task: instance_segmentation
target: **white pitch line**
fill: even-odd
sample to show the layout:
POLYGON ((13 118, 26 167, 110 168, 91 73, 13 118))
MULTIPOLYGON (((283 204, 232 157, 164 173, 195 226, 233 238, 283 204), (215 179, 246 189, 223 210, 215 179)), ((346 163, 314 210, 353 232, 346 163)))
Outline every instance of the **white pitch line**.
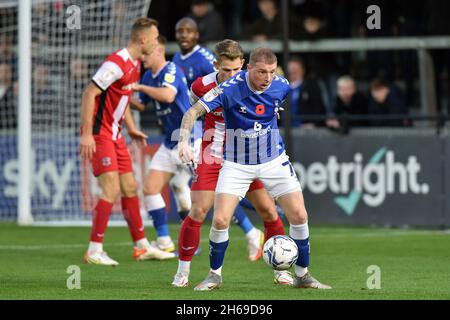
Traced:
MULTIPOLYGON (((339 238, 350 237, 354 238, 356 237, 360 238, 381 237, 392 237, 418 235, 447 235, 449 231, 397 231, 377 232, 359 233, 356 230, 354 234, 350 231, 347 233, 341 233, 333 234, 331 229, 329 234, 320 233, 318 234, 311 233, 310 237, 311 239, 322 238, 339 238)), ((36 245, 0 245, 0 250, 9 251, 7 250, 28 251, 34 251, 54 249, 56 250, 63 249, 67 250, 74 249, 87 248, 88 243, 80 243, 76 244, 58 244, 36 245)), ((116 243, 108 243, 104 246, 108 247, 115 246, 119 247, 128 246, 132 246, 132 242, 118 242, 116 243)), ((246 238, 242 236, 235 236, 230 238, 231 241, 236 240, 246 240, 246 238)), ((208 237, 200 240, 201 243, 209 242, 208 237)))

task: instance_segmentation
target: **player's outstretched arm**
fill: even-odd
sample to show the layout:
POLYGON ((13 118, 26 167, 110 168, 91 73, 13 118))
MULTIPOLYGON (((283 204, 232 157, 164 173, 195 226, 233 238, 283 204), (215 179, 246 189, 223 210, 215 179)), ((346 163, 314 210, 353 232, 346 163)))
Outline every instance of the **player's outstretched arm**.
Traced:
POLYGON ((175 100, 176 94, 175 89, 172 89, 168 87, 163 87, 159 88, 145 85, 141 84, 136 84, 133 86, 133 90, 137 91, 142 92, 161 103, 171 103, 175 100))
POLYGON ((194 158, 191 147, 189 146, 190 136, 196 120, 207 112, 205 108, 198 102, 197 102, 184 114, 181 125, 178 146, 179 155, 181 160, 186 163, 194 161, 194 158))
POLYGON ((82 159, 90 160, 96 151, 95 141, 93 137, 93 117, 95 106, 95 100, 96 96, 100 95, 102 91, 93 83, 91 81, 85 89, 82 96, 81 117, 81 124, 82 134, 80 140, 79 150, 82 159))

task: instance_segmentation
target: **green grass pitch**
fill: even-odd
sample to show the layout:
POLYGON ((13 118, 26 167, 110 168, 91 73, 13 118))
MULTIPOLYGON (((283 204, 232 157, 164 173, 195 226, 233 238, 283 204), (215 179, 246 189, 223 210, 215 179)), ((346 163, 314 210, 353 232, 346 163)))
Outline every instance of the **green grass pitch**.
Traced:
MULTIPOLYGON (((0 299, 162 299, 167 300, 188 299, 249 299, 253 300, 296 299, 450 299, 450 233, 442 231, 431 231, 315 226, 311 226, 311 273, 318 279, 333 286, 332 290, 321 291, 308 289, 296 289, 273 284, 272 270, 262 261, 248 262, 245 237, 237 225, 230 228, 230 242, 224 263, 222 288, 211 292, 194 292, 193 287, 205 277, 209 269, 208 242, 209 222, 202 227, 201 256, 194 257, 191 267, 190 286, 186 288, 172 288, 170 284, 177 267, 177 260, 137 262, 132 260, 130 237, 127 228, 108 228, 105 238, 105 251, 121 263, 117 268, 82 264, 82 257, 87 245, 90 229, 78 227, 62 228, 38 227, 19 227, 10 223, 1 223, 0 228, 0 299), (81 290, 69 290, 66 285, 69 275, 66 271, 69 265, 78 265, 81 269, 81 290), (379 266, 381 271, 381 289, 368 289, 366 283, 371 274, 367 274, 367 268, 372 265, 379 266)), ((176 239, 179 225, 171 225, 172 236, 176 239)), ((155 230, 147 227, 147 237, 155 238, 155 230)))

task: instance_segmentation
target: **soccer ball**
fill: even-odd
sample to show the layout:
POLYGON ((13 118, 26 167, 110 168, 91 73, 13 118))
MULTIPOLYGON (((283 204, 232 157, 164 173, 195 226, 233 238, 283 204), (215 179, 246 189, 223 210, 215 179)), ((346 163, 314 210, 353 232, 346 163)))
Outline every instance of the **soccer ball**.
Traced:
POLYGON ((288 236, 282 235, 276 235, 267 240, 264 245, 263 250, 263 258, 265 262, 275 270, 286 270, 290 268, 297 260, 298 256, 298 249, 296 244, 293 239, 288 236))

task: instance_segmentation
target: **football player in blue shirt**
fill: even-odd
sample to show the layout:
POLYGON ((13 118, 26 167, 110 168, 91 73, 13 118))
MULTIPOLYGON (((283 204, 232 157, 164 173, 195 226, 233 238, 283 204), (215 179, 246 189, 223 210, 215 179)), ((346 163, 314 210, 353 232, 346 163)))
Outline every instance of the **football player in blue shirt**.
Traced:
POLYGON ((277 120, 282 103, 290 91, 288 80, 276 75, 277 61, 276 55, 269 48, 257 48, 251 52, 247 71, 242 71, 210 91, 191 107, 183 118, 178 149, 180 157, 184 162, 194 161, 192 151, 188 143, 192 128, 196 119, 206 113, 222 106, 226 129, 226 141, 223 166, 219 178, 216 189, 213 223, 210 233, 210 271, 205 280, 196 286, 194 290, 207 291, 220 287, 222 282, 221 272, 225 254, 229 240, 228 230, 233 211, 245 194, 253 180, 257 178, 261 180, 273 198, 277 200, 290 224, 290 236, 297 244, 299 255, 295 267, 294 287, 303 288, 330 289, 331 287, 321 283, 310 275, 308 270, 309 262, 309 232, 306 209, 304 203, 301 187, 294 170, 285 152, 283 142, 277 126, 277 120))
MULTIPOLYGON (((180 50, 173 57, 172 62, 178 65, 185 74, 189 89, 196 79, 200 77, 205 76, 215 71, 214 66, 215 56, 207 49, 198 45, 199 35, 198 27, 195 21, 190 18, 186 17, 180 19, 176 24, 175 28, 176 34, 175 34, 180 50)), ((262 245, 263 233, 259 230, 255 228, 246 214, 242 206, 239 205, 234 216, 236 222, 250 238, 250 255, 259 257, 262 250, 262 245)), ((184 174, 179 174, 174 177, 170 183, 173 189, 177 189, 179 185, 184 185, 184 174)), ((202 137, 195 136, 194 140, 202 137)))
POLYGON ((173 58, 172 61, 182 69, 186 77, 189 89, 191 87, 192 83, 199 77, 215 72, 214 67, 215 56, 208 49, 198 45, 199 34, 196 22, 193 19, 185 17, 178 21, 175 28, 177 41, 181 51, 176 53, 173 58))
MULTIPOLYGON (((179 67, 172 62, 167 62, 165 58, 165 48, 166 40, 161 34, 158 39, 158 45, 151 55, 143 56, 144 66, 150 69, 143 76, 141 83, 134 86, 134 90, 139 91, 139 102, 132 98, 132 104, 142 111, 152 98, 155 102, 157 115, 166 135, 164 142, 153 157, 150 167, 150 171, 147 175, 144 182, 144 193, 147 209, 152 217, 157 234, 157 244, 160 249, 170 252, 175 251, 175 245, 169 234, 164 200, 160 193, 174 176, 182 175, 184 183, 173 189, 175 197, 178 201, 180 217, 184 219, 183 212, 189 212, 191 204, 189 182, 191 175, 189 168, 181 163, 176 148, 178 141, 177 133, 181 119, 190 106, 189 97, 189 92, 184 74, 179 67)), ((195 126, 194 131, 199 130, 198 136, 202 134, 202 126, 195 126)), ((201 139, 193 143, 199 151, 201 139)))

